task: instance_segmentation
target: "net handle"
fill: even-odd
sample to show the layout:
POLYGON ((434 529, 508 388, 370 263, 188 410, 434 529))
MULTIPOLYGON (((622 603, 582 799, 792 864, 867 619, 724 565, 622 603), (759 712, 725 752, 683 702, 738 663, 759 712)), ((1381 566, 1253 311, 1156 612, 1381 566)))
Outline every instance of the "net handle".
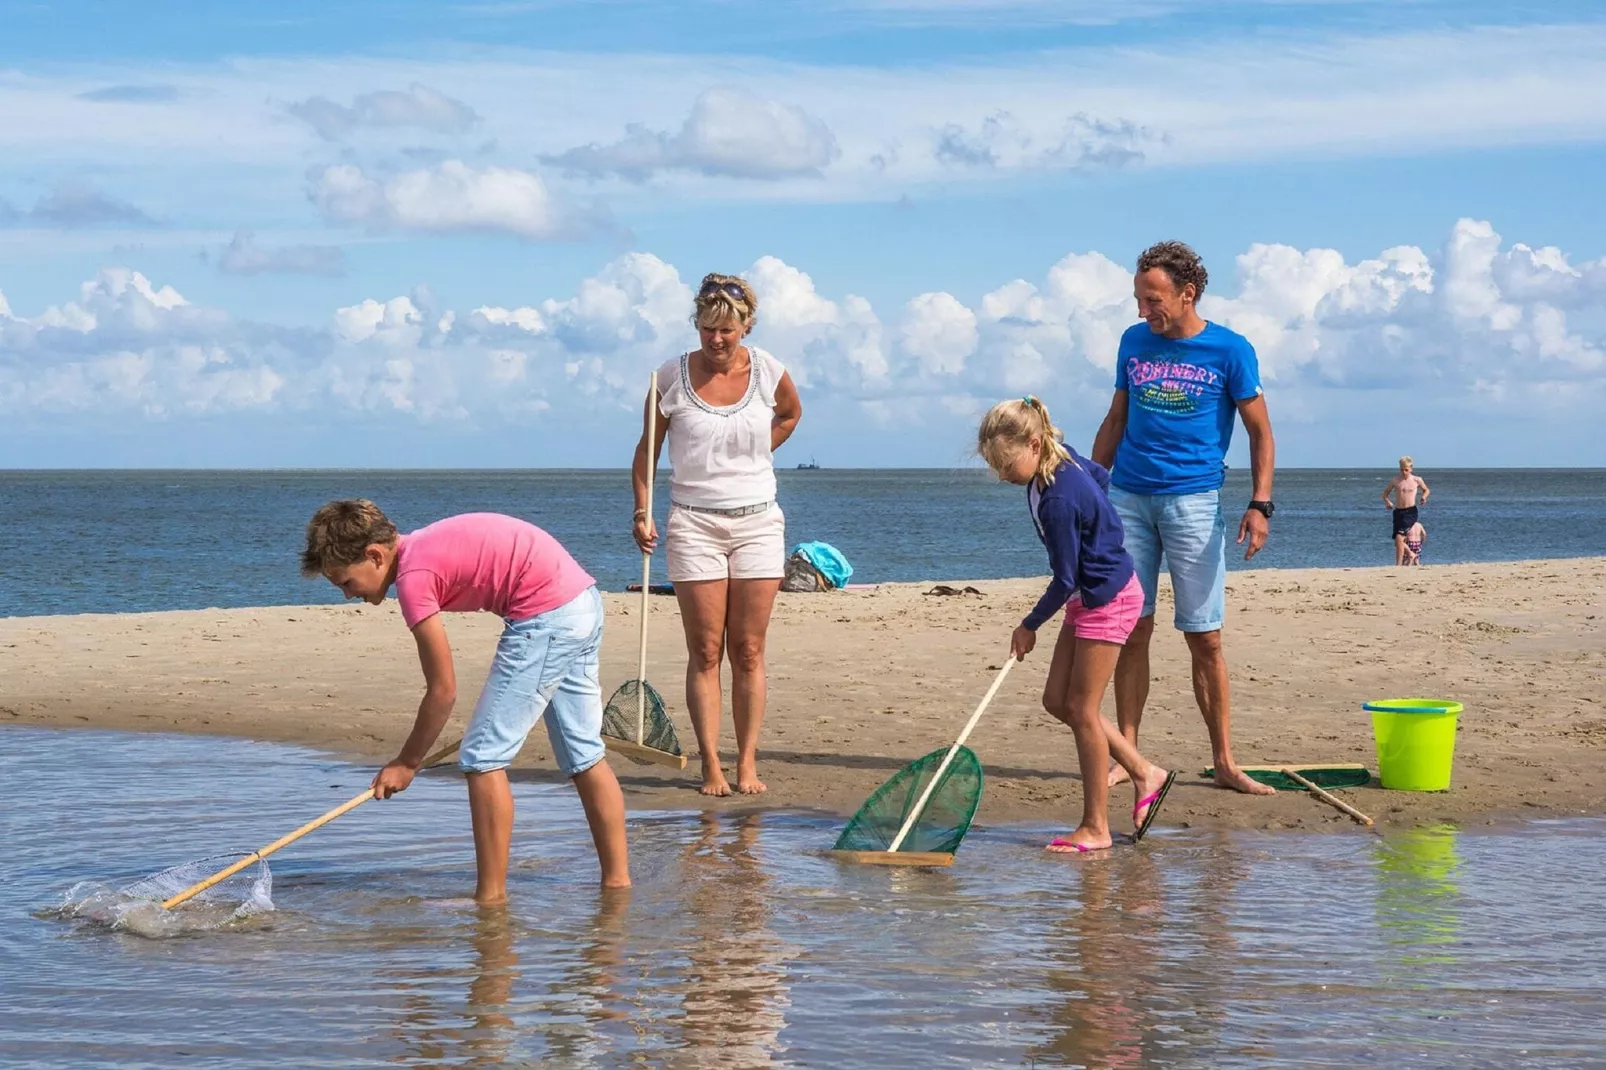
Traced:
POLYGON ((1012 652, 1005 660, 1002 667, 925 789, 894 839, 886 849, 887 853, 896 853, 923 811, 931 796, 960 748, 967 739, 1001 686, 1006 676, 1017 659, 1012 652))
MULTIPOLYGON (((371 785, 361 793, 291 832, 178 893, 162 902, 163 909, 172 909, 317 829, 361 805, 375 796, 371 785)), ((426 758, 422 766, 426 768, 446 759, 459 748, 461 740, 442 748, 426 758)))
MULTIPOLYGON (((647 629, 650 595, 651 554, 643 550, 641 588, 642 602, 638 658, 637 719, 636 744, 644 744, 647 643, 647 629)), ((645 507, 648 526, 652 525, 656 451, 656 418, 658 406, 657 387, 657 374, 655 369, 651 374, 647 405, 646 468, 645 507)))

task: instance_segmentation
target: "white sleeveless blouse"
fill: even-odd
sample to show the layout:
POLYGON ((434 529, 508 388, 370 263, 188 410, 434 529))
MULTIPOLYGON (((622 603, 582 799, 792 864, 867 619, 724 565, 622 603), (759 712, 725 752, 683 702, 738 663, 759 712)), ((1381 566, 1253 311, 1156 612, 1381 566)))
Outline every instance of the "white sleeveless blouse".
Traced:
POLYGON ((741 400, 730 406, 711 406, 692 390, 686 353, 663 364, 656 373, 662 413, 670 419, 667 436, 672 502, 704 508, 738 508, 773 501, 777 492, 770 438, 776 403, 775 391, 786 369, 767 351, 748 345, 751 364, 749 388, 741 400))

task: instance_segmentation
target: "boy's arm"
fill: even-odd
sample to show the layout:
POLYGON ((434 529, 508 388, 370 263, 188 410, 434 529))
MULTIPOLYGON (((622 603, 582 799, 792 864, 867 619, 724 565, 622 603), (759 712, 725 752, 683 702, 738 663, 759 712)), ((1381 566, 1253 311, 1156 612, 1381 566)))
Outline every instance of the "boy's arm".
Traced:
POLYGON ((1391 494, 1395 489, 1397 483, 1397 479, 1391 479, 1386 486, 1382 496, 1382 500, 1386 507, 1393 508, 1393 502, 1391 498, 1391 494))
POLYGON ((1426 481, 1420 477, 1416 477, 1421 493, 1423 505, 1427 502, 1430 492, 1426 481))
POLYGON ((442 614, 436 613, 418 624, 413 631, 426 686, 411 733, 398 755, 379 772, 373 783, 376 797, 383 799, 407 788, 450 717, 455 703, 455 670, 442 614))

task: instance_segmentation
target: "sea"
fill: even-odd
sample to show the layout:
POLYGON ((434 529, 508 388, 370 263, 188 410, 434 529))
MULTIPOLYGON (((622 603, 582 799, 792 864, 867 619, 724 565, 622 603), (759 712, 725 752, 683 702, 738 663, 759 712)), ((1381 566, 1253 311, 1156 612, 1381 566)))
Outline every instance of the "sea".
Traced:
MULTIPOLYGON (((297 562, 307 518, 328 499, 372 498, 406 531, 459 512, 494 511, 523 517, 552 532, 609 591, 640 579, 640 555, 630 537, 632 497, 625 470, 38 470, 0 471, 0 616, 129 612, 334 602, 340 597, 326 582, 301 578, 297 562)), ((1027 515, 1024 492, 977 469, 872 470, 788 469, 778 473, 789 544, 822 540, 841 550, 855 569, 851 583, 952 582, 1044 574, 1047 562, 1027 515)), ((1433 495, 1421 513, 1428 535, 1424 564, 1606 555, 1606 469, 1425 469, 1433 495)), ((1393 564, 1390 515, 1379 497, 1392 471, 1368 469, 1287 469, 1278 471, 1270 541, 1250 563, 1229 552, 1229 568, 1365 567, 1393 564)), ((1222 494, 1231 529, 1249 497, 1248 473, 1230 471, 1222 494)), ((654 491, 660 526, 668 507, 667 477, 654 491)))

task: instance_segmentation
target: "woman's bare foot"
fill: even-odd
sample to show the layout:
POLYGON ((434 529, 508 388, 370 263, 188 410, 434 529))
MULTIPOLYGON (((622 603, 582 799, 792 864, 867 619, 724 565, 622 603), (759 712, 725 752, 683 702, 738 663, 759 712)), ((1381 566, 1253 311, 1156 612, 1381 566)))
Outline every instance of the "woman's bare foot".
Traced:
POLYGON ((704 761, 703 766, 703 783, 699 789, 699 793, 706 796, 725 797, 732 794, 731 787, 722 772, 722 768, 716 759, 712 763, 704 761))
POLYGON ((751 795, 764 793, 768 788, 758 777, 756 771, 756 762, 750 764, 743 762, 738 763, 738 775, 736 789, 738 793, 751 795))
POLYGON ((1053 853, 1082 854, 1110 850, 1113 846, 1113 840, 1107 829, 1101 832, 1084 827, 1079 827, 1067 836, 1055 838, 1045 849, 1053 853))
POLYGON ((1130 778, 1128 772, 1118 764, 1113 763, 1107 778, 1107 787, 1113 788, 1120 784, 1127 782, 1130 778))
POLYGON ((1217 763, 1213 779, 1216 785, 1250 795, 1270 795, 1276 793, 1276 789, 1254 780, 1235 765, 1225 766, 1217 763))

